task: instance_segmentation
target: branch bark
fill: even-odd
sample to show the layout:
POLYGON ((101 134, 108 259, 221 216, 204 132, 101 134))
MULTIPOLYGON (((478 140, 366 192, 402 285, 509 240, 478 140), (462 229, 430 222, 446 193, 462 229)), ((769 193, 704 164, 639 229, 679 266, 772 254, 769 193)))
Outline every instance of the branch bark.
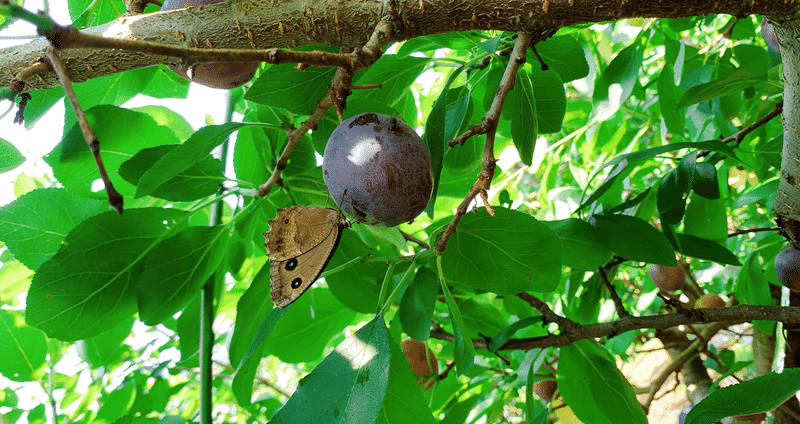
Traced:
MULTIPOLYGON (((112 22, 85 31, 109 37, 187 47, 213 47, 245 50, 323 45, 353 47, 366 43, 381 17, 391 17, 396 28, 390 41, 401 41, 424 35, 447 32, 480 29, 520 31, 536 35, 550 33, 560 27, 634 17, 683 17, 722 13, 740 16, 755 14, 770 14, 777 27, 800 14, 800 3, 775 1, 709 0, 689 2, 674 0, 654 2, 615 0, 506 0, 501 2, 490 0, 342 0, 334 2, 322 0, 238 0, 231 0, 213 5, 140 15, 123 16, 112 22)), ((71 80, 79 82, 122 71, 177 61, 173 57, 120 50, 92 49, 80 48, 62 52, 71 80)), ((23 45, 0 50, 0 86, 8 87, 15 75, 35 63, 48 43, 42 38, 23 45)), ((24 91, 29 92, 59 85, 54 74, 48 72, 40 78, 29 79, 24 91)))

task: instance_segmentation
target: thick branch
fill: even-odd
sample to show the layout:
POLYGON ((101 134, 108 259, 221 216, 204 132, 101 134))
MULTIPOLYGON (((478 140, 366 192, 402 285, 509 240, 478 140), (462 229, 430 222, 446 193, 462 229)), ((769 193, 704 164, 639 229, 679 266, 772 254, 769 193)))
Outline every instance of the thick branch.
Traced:
MULTIPOLYGON (((454 0, 341 0, 334 2, 322 0, 265 1, 257 0, 232 0, 215 5, 133 16, 124 16, 107 25, 87 30, 107 37, 191 47, 235 48, 248 50, 322 45, 355 46, 365 43, 380 18, 389 15, 394 17, 396 29, 391 41, 401 41, 428 34, 478 29, 522 31, 536 35, 550 32, 564 26, 636 17, 683 17, 722 13, 738 16, 773 13, 787 16, 798 13, 800 6, 797 2, 722 0, 704 0, 689 2, 678 0, 653 2, 645 1, 593 0, 454 0)), ((80 48, 63 52, 64 62, 73 81, 78 82, 122 71, 173 61, 169 56, 114 50, 80 48)), ((7 87, 16 73, 34 63, 48 43, 40 39, 24 45, 0 50, 0 86, 7 87)), ((37 78, 28 81, 27 92, 59 85, 54 75, 49 74, 41 80, 37 78)))
MULTIPOLYGON (((661 330, 681 325, 717 322, 724 322, 731 325, 758 320, 771 320, 795 324, 800 322, 800 307, 757 306, 749 305, 741 305, 732 307, 705 309, 699 310, 702 316, 700 320, 693 319, 683 314, 677 313, 661 315, 638 317, 631 316, 610 322, 579 326, 571 331, 540 337, 511 340, 501 347, 500 350, 513 350, 517 349, 527 351, 534 348, 557 347, 568 345, 582 339, 613 337, 622 333, 633 330, 647 328, 661 330)), ((453 335, 439 328, 434 328, 431 332, 431 337, 454 342, 453 335)), ((487 342, 483 339, 473 339, 473 344, 476 349, 487 349, 487 342)))

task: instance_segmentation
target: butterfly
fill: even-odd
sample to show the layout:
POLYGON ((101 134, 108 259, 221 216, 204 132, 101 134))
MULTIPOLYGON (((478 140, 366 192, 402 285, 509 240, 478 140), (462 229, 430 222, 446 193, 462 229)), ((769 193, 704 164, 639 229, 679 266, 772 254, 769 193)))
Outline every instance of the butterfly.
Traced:
POLYGON ((303 206, 296 205, 278 210, 276 218, 269 221, 269 230, 264 233, 266 252, 270 262, 271 298, 277 307, 283 308, 291 304, 307 290, 321 274, 335 252, 342 235, 342 229, 348 228, 352 225, 339 210, 314 206, 303 206))

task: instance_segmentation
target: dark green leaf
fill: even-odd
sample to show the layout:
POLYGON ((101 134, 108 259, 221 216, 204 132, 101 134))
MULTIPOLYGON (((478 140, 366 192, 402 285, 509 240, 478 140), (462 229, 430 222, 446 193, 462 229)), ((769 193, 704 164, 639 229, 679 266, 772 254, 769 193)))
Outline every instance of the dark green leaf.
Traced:
POLYGON ((631 94, 640 74, 643 53, 639 42, 634 43, 620 51, 596 81, 593 96, 594 106, 593 110, 597 120, 604 121, 610 119, 631 94))
POLYGON ((510 325, 493 336, 489 343, 488 348, 491 352, 495 352, 513 337, 516 332, 521 329, 529 326, 541 323, 544 318, 541 316, 530 317, 524 318, 510 325))
POLYGON ((593 270, 603 265, 612 259, 613 253, 596 239, 592 226, 585 221, 573 218, 555 221, 542 221, 545 225, 556 233, 561 240, 562 244, 562 255, 563 265, 567 266, 574 269, 585 270, 593 270))
MULTIPOLYGON (((376 63, 369 67, 366 72, 354 83, 358 85, 375 84, 381 84, 381 88, 365 90, 356 90, 348 99, 348 110, 352 101, 363 99, 370 99, 380 104, 392 107, 398 106, 398 102, 408 93, 409 87, 423 71, 431 59, 415 57, 401 57, 398 51, 398 55, 383 55, 376 63)), ((370 112, 382 112, 377 109, 370 112)))
POLYGON ((561 242, 556 233, 530 215, 500 207, 495 207, 495 217, 489 216, 484 209, 475 214, 467 214, 460 222, 455 232, 449 239, 448 247, 441 256, 443 269, 448 282, 459 284, 499 294, 514 294, 524 291, 551 292, 559 284, 561 265, 561 242))
POLYGON ((327 344, 333 336, 340 334, 345 327, 352 324, 357 314, 349 308, 344 307, 331 293, 329 289, 317 288, 313 287, 293 303, 285 318, 275 324, 266 343, 267 352, 277 357, 283 362, 292 363, 309 362, 319 360, 327 344))
MULTIPOLYGON (((154 190, 150 195, 160 198, 173 201, 189 201, 203 198, 215 194, 219 186, 224 180, 219 160, 210 156, 206 156, 154 190)), ((162 158, 180 145, 163 145, 144 149, 122 164, 118 172, 125 180, 134 185, 138 184, 140 178, 162 158)))
POLYGON ((800 389, 800 369, 788 368, 779 373, 771 372, 765 375, 730 386, 716 390, 698 404, 694 406, 686 418, 685 424, 712 424, 726 417, 749 414, 774 410, 800 389))
POLYGON ((123 343, 131 333, 135 319, 132 316, 115 327, 96 336, 85 340, 76 342, 75 345, 81 358, 85 361, 90 364, 93 369, 113 364, 122 360, 122 355, 131 348, 123 343))
POLYGON ((523 72, 518 72, 516 76, 515 88, 512 92, 514 99, 514 106, 511 122, 511 134, 521 160, 526 166, 531 166, 534 148, 538 134, 538 123, 535 98, 531 81, 527 73, 523 72))
POLYGON ((187 141, 164 156, 142 175, 138 182, 136 197, 140 197, 151 194, 154 190, 168 182, 173 178, 207 157, 210 152, 229 137, 231 133, 243 127, 250 126, 271 126, 257 123, 250 123, 232 122, 227 124, 217 125, 210 125, 202 128, 193 134, 187 141))
POLYGON ((730 94, 742 92, 747 87, 764 82, 767 78, 766 72, 760 73, 755 70, 743 67, 719 79, 704 84, 700 84, 690 88, 686 91, 676 106, 676 108, 683 108, 690 105, 730 94))
POLYGON ((418 385, 414 378, 410 365, 399 346, 389 333, 389 344, 391 355, 391 360, 389 372, 389 378, 382 410, 378 418, 377 424, 434 424, 435 421, 418 385))
POLYGON ((430 331, 433 314, 438 295, 439 287, 436 274, 430 268, 424 267, 418 271, 410 285, 405 292, 399 305, 399 318, 404 330, 408 335, 416 340, 424 341, 428 338, 430 331))
MULTIPOLYGON (((440 278, 442 289, 448 309, 455 341, 455 366, 458 375, 463 375, 474 365, 475 355, 475 350, 459 309, 446 283, 444 278, 440 278)), ((441 256, 436 259, 441 260, 441 256)), ((441 269, 441 261, 440 263, 440 271, 441 269)))
MULTIPOLYGON (((759 261, 759 255, 757 250, 749 253, 745 258, 734 287, 734 292, 738 301, 743 304, 752 305, 774 306, 775 302, 771 296, 769 283, 765 277, 763 268, 759 261)), ((753 322, 754 326, 763 332, 770 334, 773 330, 775 325, 775 321, 765 321, 759 320, 753 322)))
POLYGON ((689 197, 690 201, 686 211, 686 215, 684 219, 684 233, 694 236, 720 242, 724 242, 727 237, 728 225, 728 217, 725 199, 710 200, 694 193, 689 197))
MULTIPOLYGON (((545 65, 558 74, 562 82, 568 82, 583 78, 589 75, 589 67, 581 45, 573 36, 565 35, 558 35, 537 43, 535 47, 545 65)), ((526 57, 527 62, 535 69, 540 69, 541 66, 533 54, 529 53, 526 57)))
POLYGON ((702 238, 684 234, 676 234, 678 239, 679 247, 678 251, 685 255, 701 259, 737 266, 741 265, 737 257, 730 251, 716 242, 702 238))
POLYGON ((560 348, 559 363, 557 374, 558 389, 566 402, 580 420, 587 423, 607 424, 647 424, 647 418, 635 395, 633 388, 616 366, 615 362, 610 358, 608 353, 593 340, 584 339, 560 348))
POLYGON ((301 380, 299 387, 270 423, 274 424, 304 422, 333 422, 372 423, 376 421, 384 403, 389 379, 392 353, 388 334, 381 313, 343 342, 330 354, 307 376, 301 380))
POLYGON ((535 94, 535 108, 538 119, 537 122, 539 134, 548 134, 560 132, 565 115, 567 103, 564 85, 558 74, 554 70, 543 71, 536 66, 528 72, 530 78, 532 90, 535 94))
POLYGON ((709 199, 719 199, 720 195, 719 184, 717 176, 717 169, 711 163, 698 163, 695 168, 692 183, 692 189, 699 195, 709 199))
POLYGON ((639 218, 623 215, 595 215, 589 218, 589 222, 594 228, 595 237, 608 248, 619 256, 629 260, 653 263, 669 266, 677 266, 674 251, 668 240, 657 230, 645 221, 639 218))

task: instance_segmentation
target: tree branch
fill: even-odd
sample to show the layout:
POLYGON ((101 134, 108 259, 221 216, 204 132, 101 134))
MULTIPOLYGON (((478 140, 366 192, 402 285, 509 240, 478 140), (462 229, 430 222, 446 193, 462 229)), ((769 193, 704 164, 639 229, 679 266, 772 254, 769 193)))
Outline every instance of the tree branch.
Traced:
MULTIPOLYGON (((800 307, 757 306, 751 305, 740 305, 731 307, 704 309, 697 310, 700 315, 700 319, 693 319, 686 315, 678 313, 641 317, 629 316, 611 322, 577 326, 571 331, 539 337, 510 340, 498 350, 522 350, 527 351, 534 348, 561 347, 582 339, 601 338, 613 337, 622 333, 633 330, 647 328, 661 330, 681 325, 717 322, 724 322, 727 326, 757 320, 771 320, 795 324, 800 323, 800 307)), ((453 335, 440 328, 432 328, 431 337, 454 342, 453 335)), ((483 339, 472 339, 473 344, 476 349, 487 349, 487 342, 483 339)))

